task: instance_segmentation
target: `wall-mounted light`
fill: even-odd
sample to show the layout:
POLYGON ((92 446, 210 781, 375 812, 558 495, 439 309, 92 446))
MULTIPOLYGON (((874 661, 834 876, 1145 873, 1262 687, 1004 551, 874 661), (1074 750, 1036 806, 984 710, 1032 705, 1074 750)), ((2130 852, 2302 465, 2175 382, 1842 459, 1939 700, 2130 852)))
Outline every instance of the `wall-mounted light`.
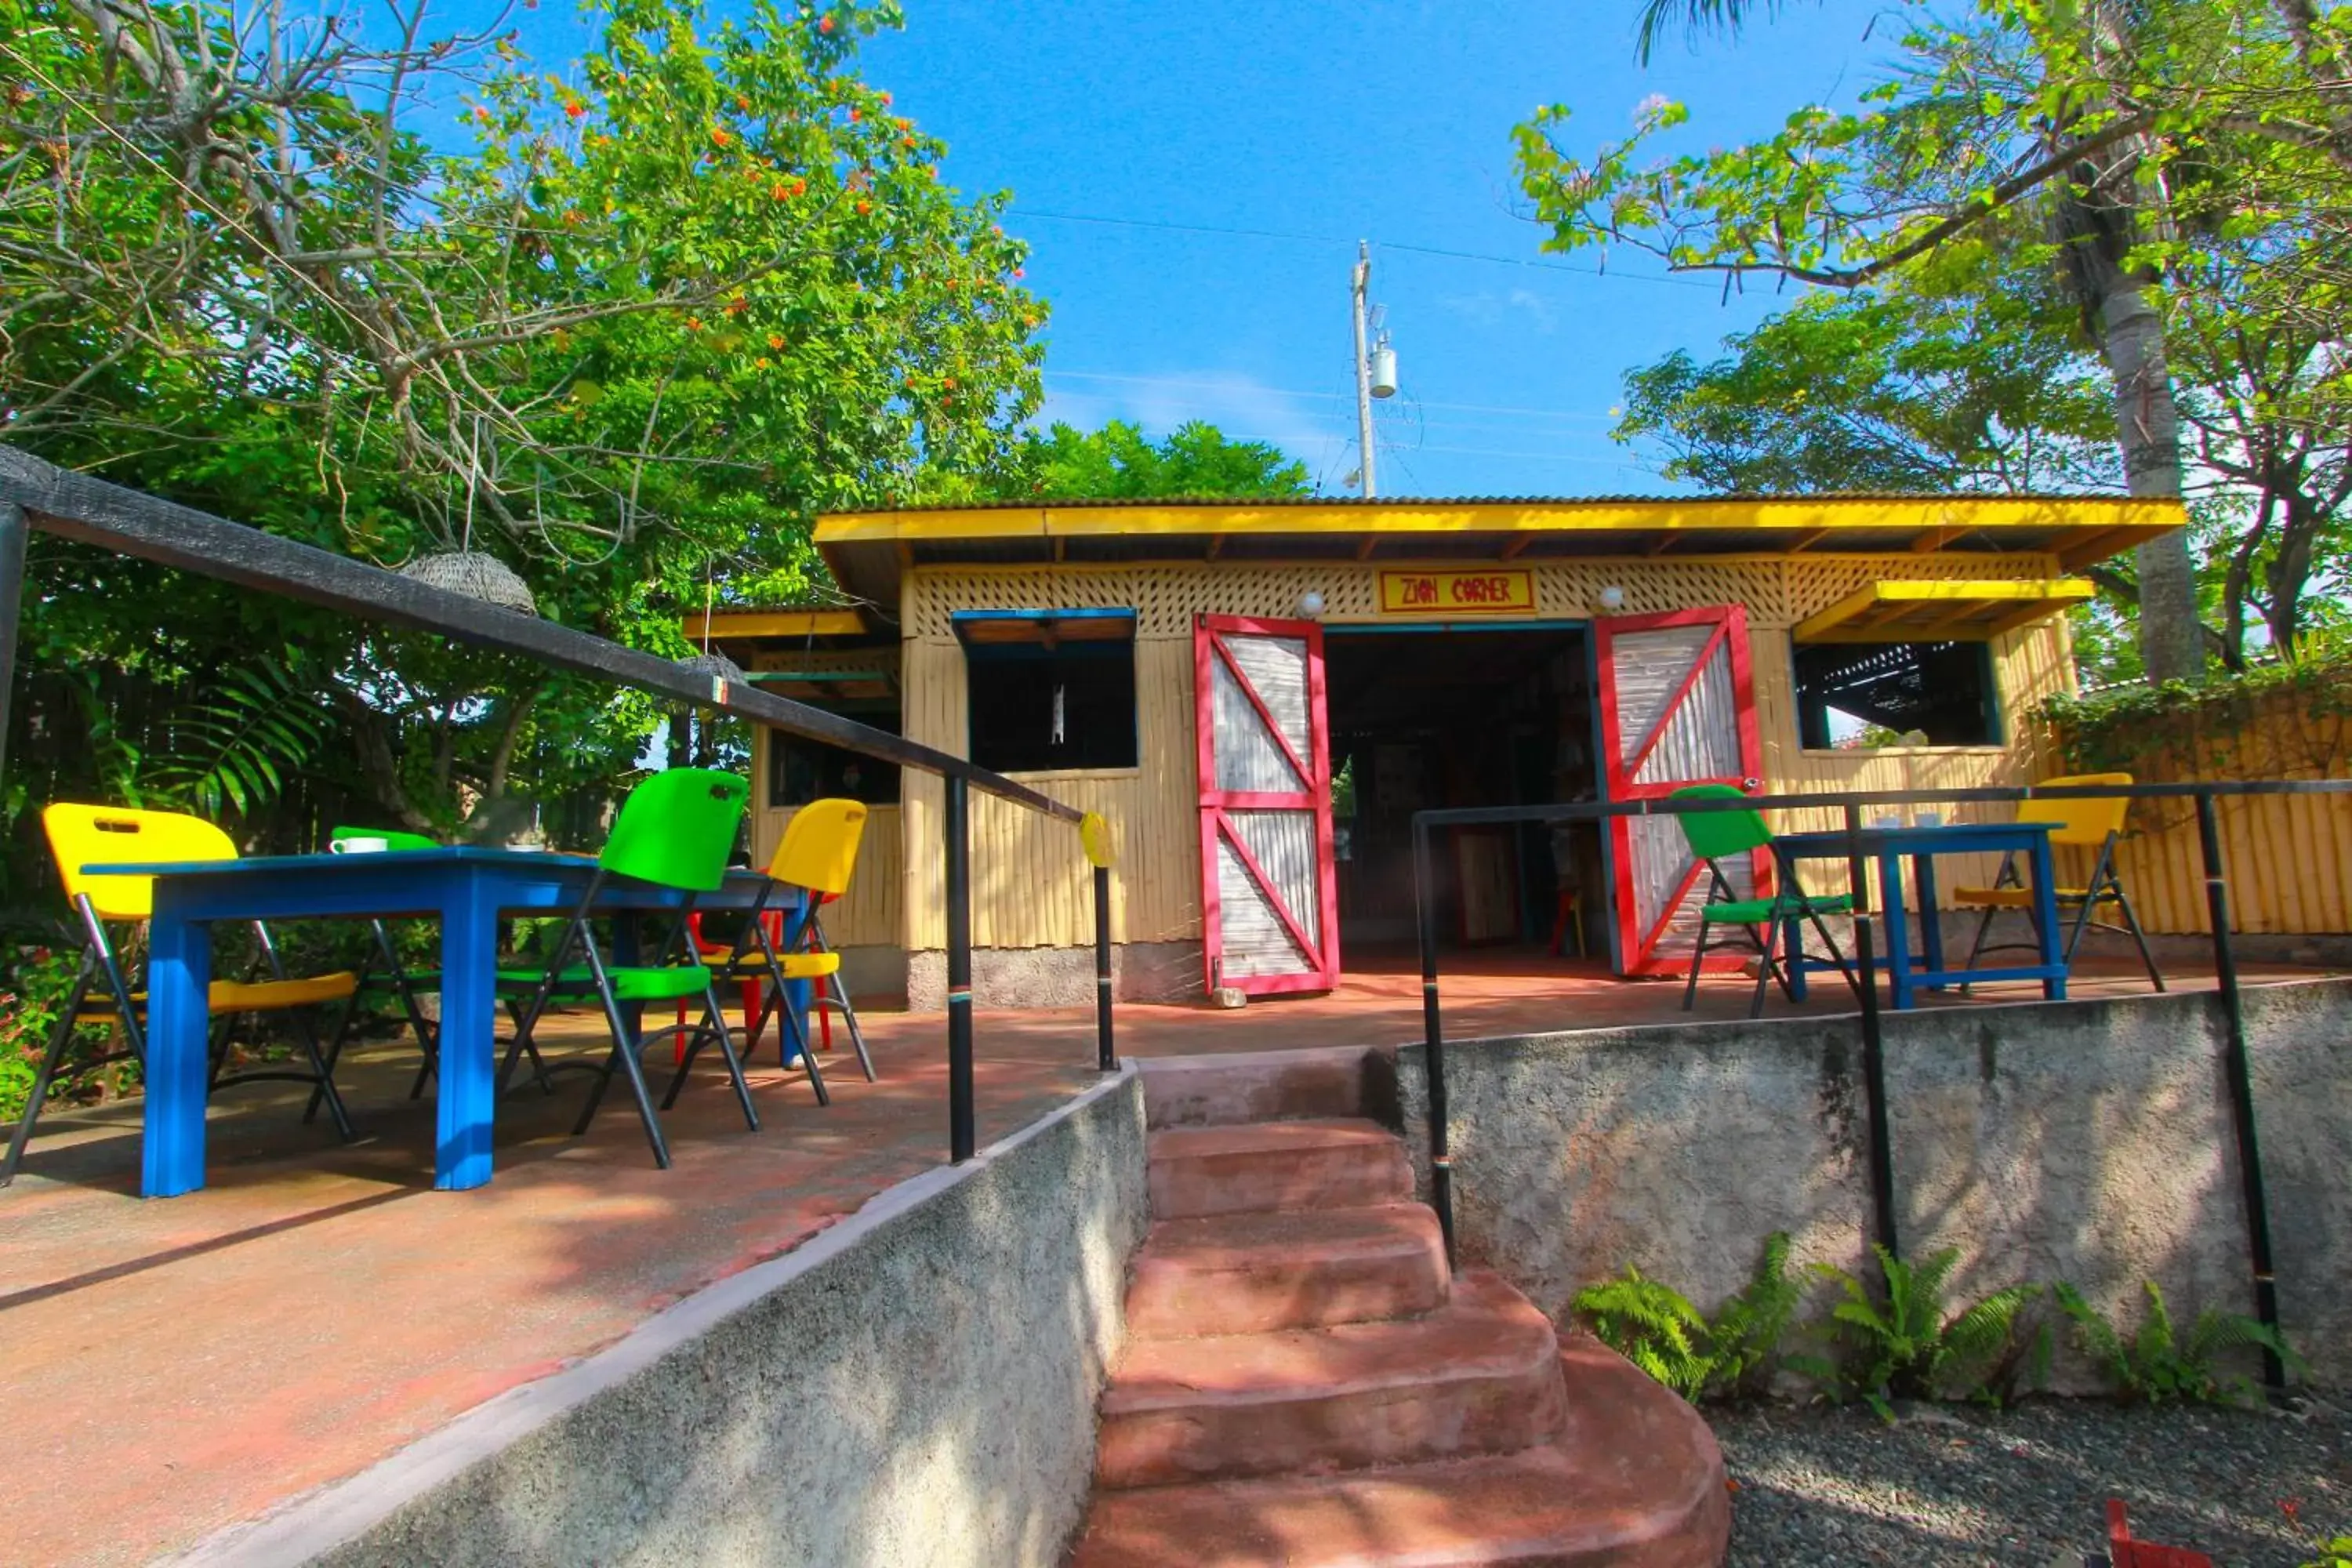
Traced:
POLYGON ((1310 619, 1319 618, 1327 608, 1324 595, 1318 591, 1310 589, 1302 594, 1298 601, 1298 611, 1303 617, 1310 619))
POLYGON ((1602 609, 1613 612, 1621 608, 1624 602, 1624 593, 1622 587, 1612 584, 1604 586, 1599 591, 1598 601, 1602 609))

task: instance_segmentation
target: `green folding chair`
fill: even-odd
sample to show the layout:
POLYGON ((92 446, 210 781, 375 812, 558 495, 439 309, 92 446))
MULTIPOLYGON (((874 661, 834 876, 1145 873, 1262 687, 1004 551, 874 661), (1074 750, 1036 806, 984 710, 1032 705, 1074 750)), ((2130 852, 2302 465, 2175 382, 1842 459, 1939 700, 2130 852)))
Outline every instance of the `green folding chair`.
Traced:
MULTIPOLYGON (((534 1029, 551 1004, 593 997, 603 1007, 613 1046, 602 1062, 559 1061, 536 1065, 541 1085, 551 1072, 590 1071, 597 1080, 572 1131, 585 1133, 614 1074, 626 1077, 657 1165, 667 1170, 671 1159, 646 1080, 640 1054, 648 1041, 687 1033, 698 1047, 706 1035, 722 1055, 749 1128, 760 1128, 741 1063, 721 1013, 713 970, 692 959, 686 925, 698 896, 720 888, 748 798, 748 784, 731 773, 680 768, 652 776, 635 789, 625 802, 588 885, 566 921, 542 971, 501 970, 500 988, 529 995, 498 1078, 502 1089, 523 1053, 534 1050, 534 1029), (677 890, 684 896, 651 964, 606 962, 593 929, 595 906, 615 877, 677 890), (641 1016, 645 1005, 699 997, 705 1005, 700 1023, 667 1025, 646 1033, 641 1016)), ((690 1063, 689 1056, 670 1089, 672 1101, 690 1063)))
MULTIPOLYGON (((1708 898, 1699 910, 1700 923, 1683 1002, 1685 1012, 1694 1007, 1698 979, 1712 931, 1719 926, 1730 926, 1741 933, 1760 958, 1750 1017, 1761 1017, 1769 980, 1778 982, 1786 996, 1795 1000, 1786 964, 1775 953, 1783 925, 1810 919, 1832 963, 1853 983, 1853 973, 1821 916, 1852 911, 1852 898, 1843 894, 1815 897, 1807 894, 1792 873, 1776 865, 1775 893, 1769 897, 1741 897, 1722 866, 1725 860, 1770 847, 1774 837, 1759 812, 1751 809, 1679 813, 1675 816, 1693 856, 1706 868, 1711 879, 1708 898)), ((1701 784, 1673 791, 1672 799, 1713 798, 1746 799, 1742 791, 1729 784, 1701 784)))

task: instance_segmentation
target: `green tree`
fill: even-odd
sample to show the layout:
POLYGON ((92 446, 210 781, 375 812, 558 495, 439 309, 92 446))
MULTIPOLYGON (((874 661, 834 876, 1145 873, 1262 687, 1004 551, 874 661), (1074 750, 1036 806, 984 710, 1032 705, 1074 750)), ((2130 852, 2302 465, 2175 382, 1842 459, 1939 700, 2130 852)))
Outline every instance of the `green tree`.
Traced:
MULTIPOLYGON (((530 62, 506 35, 434 31, 422 4, 396 0, 373 17, 160 0, 0 0, 0 429, 40 455, 387 566, 461 546, 499 555, 528 580, 542 614, 661 652, 686 653, 677 617, 716 575, 772 595, 805 590, 818 573, 806 526, 816 510, 908 498, 935 472, 982 472, 1003 460, 1035 400, 1041 304, 1019 287, 1023 247, 1001 232, 1002 195, 965 199, 939 178, 942 149, 854 71, 856 40, 898 19, 895 5, 848 0, 803 12, 761 1, 718 20, 695 0, 594 0, 595 45, 576 62, 530 62)), ((642 702, 415 637, 383 634, 42 541, 28 611, 39 700, 25 706, 66 780, 130 793, 179 701, 200 699, 263 651, 298 644, 314 700, 339 716, 337 773, 353 797, 414 826, 448 823, 468 799, 620 780, 658 718, 642 702), (156 729, 94 749, 93 728, 152 710, 156 729)))
MULTIPOLYGON (((2345 89, 2346 19, 2297 0, 1985 0, 1956 22, 1907 0, 1899 61, 1854 111, 1800 108, 1779 134, 1745 146, 1645 162, 1646 143, 1688 118, 1678 104, 1653 105, 1633 138, 1580 160, 1558 145, 1568 109, 1549 107, 1517 132, 1521 179, 1559 248, 1621 241, 1651 249, 1675 267, 1769 272, 1836 289, 1868 285, 1948 248, 2000 233, 2035 236, 2066 271, 2106 363, 2124 477, 2134 494, 2181 494, 2179 418, 2168 363, 2163 295, 2218 245, 2260 258, 2277 309, 2327 313, 2340 297, 2345 177, 2352 169, 2352 99, 2345 89)), ((2194 675, 2200 663, 2188 543, 2178 534, 2142 547, 2137 560, 2144 653, 2151 679, 2194 675)), ((1733 27, 1766 0, 1650 0, 1643 20, 1645 42, 1675 19, 1733 27)))
POLYGON ((1303 496, 1313 493, 1307 468, 1269 443, 1232 439, 1206 422, 1186 422, 1155 443, 1132 423, 1112 421, 1097 432, 1083 432, 1058 421, 1045 431, 1029 430, 998 467, 971 487, 972 493, 995 499, 1100 500, 1156 498, 1243 499, 1303 496))

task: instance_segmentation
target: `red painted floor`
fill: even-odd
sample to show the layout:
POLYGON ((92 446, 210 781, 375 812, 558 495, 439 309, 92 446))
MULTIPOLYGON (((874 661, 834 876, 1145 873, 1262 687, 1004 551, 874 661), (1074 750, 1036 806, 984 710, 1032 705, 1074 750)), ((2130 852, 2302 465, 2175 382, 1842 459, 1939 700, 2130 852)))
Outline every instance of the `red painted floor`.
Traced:
MULTIPOLYGON (((7 1413, 10 1508, 0 1563, 140 1563, 375 1461, 491 1395, 608 1344, 665 1303, 796 1245, 880 1192, 946 1157, 943 1019, 899 1014, 871 1020, 883 1081, 866 1085, 845 1054, 831 1059, 835 1104, 824 1110, 764 1052, 754 1078, 764 1131, 746 1131, 719 1075, 706 1071, 666 1120, 677 1165, 656 1172, 628 1110, 612 1100, 586 1139, 566 1136, 583 1086, 568 1079, 555 1100, 509 1100, 499 1131, 497 1181, 470 1194, 430 1190, 431 1104, 404 1098, 414 1055, 391 1042, 366 1048, 343 1074, 364 1139, 344 1149, 265 1089, 225 1092, 213 1119, 212 1184, 200 1194, 152 1204, 135 1198, 137 1102, 46 1120, 16 1187, 0 1193, 0 1409, 7 1413)), ((1129 1057, 1410 1041, 1421 1036, 1419 975, 1402 963, 1350 977, 1334 996, 1261 1003, 1234 1013, 1193 1007, 1121 1007, 1118 1047, 1129 1057)), ((1679 1019, 1679 988, 1609 981, 1595 966, 1492 954, 1455 963, 1444 990, 1451 1037, 1679 1019)), ((982 1013, 977 1029, 982 1142, 1007 1135, 1095 1080, 1091 1013, 982 1013)), ((1747 986, 1728 979, 1704 986, 1697 1017, 1743 1016, 1747 986)), ((2105 976, 2078 986, 2079 994, 2141 988, 2105 976)), ((1844 994, 1823 986, 1813 1009, 1840 1011, 1844 994)))

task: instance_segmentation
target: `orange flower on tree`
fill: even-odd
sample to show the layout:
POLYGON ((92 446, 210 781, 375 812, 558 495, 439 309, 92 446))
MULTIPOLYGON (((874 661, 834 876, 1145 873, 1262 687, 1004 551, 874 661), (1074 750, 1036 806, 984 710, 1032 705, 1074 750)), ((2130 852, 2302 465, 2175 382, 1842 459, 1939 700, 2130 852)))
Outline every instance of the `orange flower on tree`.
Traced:
POLYGON ((577 99, 567 100, 564 105, 564 112, 567 117, 576 121, 586 114, 586 108, 583 102, 577 99))
POLYGON ((774 350, 781 351, 785 345, 786 340, 781 333, 771 333, 768 337, 767 341, 770 347, 774 350))

